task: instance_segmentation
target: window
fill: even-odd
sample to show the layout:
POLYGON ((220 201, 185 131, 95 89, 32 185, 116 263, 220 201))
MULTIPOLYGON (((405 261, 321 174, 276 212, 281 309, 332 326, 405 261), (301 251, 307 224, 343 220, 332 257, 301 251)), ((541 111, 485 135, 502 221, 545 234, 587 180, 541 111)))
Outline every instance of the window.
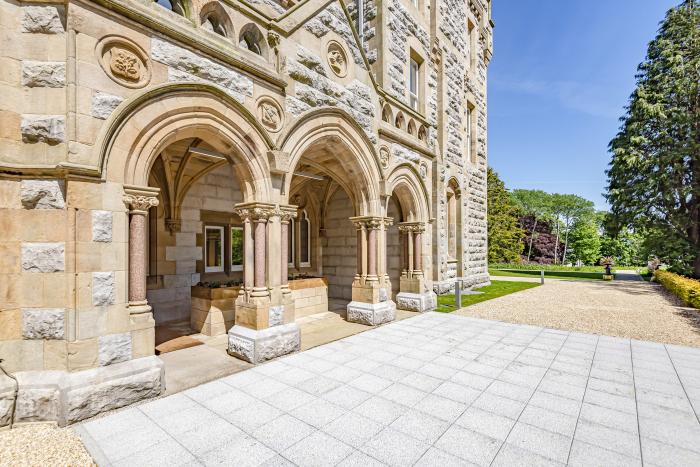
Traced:
POLYGON ((220 226, 205 226, 205 272, 224 272, 224 227, 220 226))
POLYGON ((218 19, 215 14, 209 14, 202 23, 202 27, 207 30, 215 33, 225 37, 227 36, 226 30, 223 24, 218 19))
POLYGON ((244 262, 244 237, 243 228, 239 226, 232 226, 230 230, 231 232, 231 238, 230 242, 231 248, 231 271, 242 271, 244 262))
POLYGON ((179 0, 155 0, 155 2, 163 7, 176 13, 182 16, 186 16, 185 7, 184 9, 183 1, 179 0))
POLYGON ((288 229, 288 239, 287 237, 288 245, 287 253, 288 255, 288 265, 294 268, 295 260, 295 229, 296 225, 293 219, 291 219, 288 229))
POLYGON ((299 224, 300 250, 300 267, 310 267, 311 237, 311 224, 305 209, 302 213, 299 224))
POLYGON ((239 47, 250 51, 258 55, 263 55, 264 45, 264 41, 263 36, 259 29, 254 24, 247 24, 242 28, 239 41, 239 47))
POLYGON ((415 110, 418 110, 419 84, 419 65, 417 61, 411 58, 410 62, 409 77, 409 87, 410 107, 415 110))
POLYGON ((467 156, 470 161, 475 162, 472 153, 472 117, 473 109, 471 105, 467 105, 467 111, 466 126, 467 124, 466 133, 467 156))

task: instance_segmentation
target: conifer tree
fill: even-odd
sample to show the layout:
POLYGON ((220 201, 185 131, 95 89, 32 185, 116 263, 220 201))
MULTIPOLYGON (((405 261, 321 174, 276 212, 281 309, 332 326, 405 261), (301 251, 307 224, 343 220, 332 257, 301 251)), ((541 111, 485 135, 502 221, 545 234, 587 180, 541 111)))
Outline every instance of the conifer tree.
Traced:
POLYGON ((524 231, 518 227, 518 210, 506 189, 503 181, 501 181, 496 172, 489 167, 487 177, 488 194, 487 198, 488 208, 487 216, 488 226, 488 258, 490 263, 502 262, 506 263, 513 262, 519 262, 522 249, 521 241, 524 235, 524 231))

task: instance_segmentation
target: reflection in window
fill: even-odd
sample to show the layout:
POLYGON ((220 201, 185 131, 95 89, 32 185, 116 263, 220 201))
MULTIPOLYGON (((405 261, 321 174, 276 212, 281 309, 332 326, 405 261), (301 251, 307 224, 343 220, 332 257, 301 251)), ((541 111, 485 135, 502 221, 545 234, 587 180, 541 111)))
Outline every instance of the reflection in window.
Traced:
POLYGON ((205 272, 224 272, 224 227, 218 226, 205 226, 205 272))
POLYGON ((294 219, 291 219, 288 229, 288 239, 287 237, 288 245, 287 253, 288 255, 288 265, 293 267, 295 262, 295 224, 294 219))
POLYGON ((300 219, 300 267, 310 267, 311 236, 311 225, 306 211, 304 210, 300 219))
POLYGON ((237 226, 235 227, 231 227, 231 271, 243 271, 244 255, 244 239, 243 228, 237 226))

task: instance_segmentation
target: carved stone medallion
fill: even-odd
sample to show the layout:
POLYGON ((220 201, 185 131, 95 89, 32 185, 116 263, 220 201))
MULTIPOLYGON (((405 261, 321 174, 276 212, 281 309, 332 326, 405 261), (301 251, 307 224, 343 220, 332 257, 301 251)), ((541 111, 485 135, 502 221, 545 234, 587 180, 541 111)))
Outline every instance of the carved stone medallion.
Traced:
POLYGON ((424 162, 422 162, 419 167, 419 171, 420 175, 423 179, 426 179, 428 170, 427 164, 424 162))
POLYGON ((283 123, 283 113, 278 103, 271 98, 265 97, 260 99, 258 105, 258 119, 268 131, 275 132, 279 131, 282 127, 283 123))
POLYGON ((133 88, 140 88, 146 86, 150 80, 151 74, 149 61, 146 52, 141 49, 138 45, 128 39, 118 36, 106 36, 97 45, 96 51, 98 60, 107 75, 116 82, 126 87, 133 88))
POLYGON ((327 57, 328 63, 333 73, 342 78, 346 76, 348 71, 348 62, 346 53, 342 46, 337 41, 331 41, 328 45, 327 57))

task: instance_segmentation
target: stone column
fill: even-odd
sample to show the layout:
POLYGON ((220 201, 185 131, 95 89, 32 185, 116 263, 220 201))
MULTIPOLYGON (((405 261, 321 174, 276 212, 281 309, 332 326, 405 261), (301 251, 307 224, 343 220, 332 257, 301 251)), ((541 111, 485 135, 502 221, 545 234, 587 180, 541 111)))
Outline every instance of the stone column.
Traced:
POLYGON ((413 232, 411 228, 406 228, 406 239, 408 246, 408 262, 407 266, 408 272, 408 277, 412 277, 413 273, 414 257, 415 253, 414 252, 414 247, 413 232))
POLYGON ((249 217, 243 218, 244 226, 244 265, 243 269, 244 283, 244 287, 246 294, 250 294, 252 292, 254 281, 254 275, 255 271, 254 266, 254 246, 253 223, 249 217))
POLYGON ((266 286, 266 230, 267 219, 263 218, 258 218, 253 221, 254 229, 254 290, 264 289, 266 286))
POLYGON ((414 274, 422 277, 422 230, 419 228, 417 228, 414 235, 414 255, 414 274))
POLYGON ((398 308, 405 310, 422 312, 434 309, 436 305, 436 295, 426 287, 423 271, 423 261, 422 252, 423 234, 425 230, 425 224, 419 222, 401 223, 400 228, 405 232, 408 252, 408 273, 400 279, 400 293, 396 296, 398 308))
POLYGON ((295 206, 289 206, 285 207, 280 207, 280 220, 281 226, 280 243, 280 253, 281 257, 280 261, 280 282, 283 293, 290 293, 288 281, 288 257, 289 251, 288 238, 291 218, 292 219, 296 217, 297 210, 295 206))
POLYGON ((147 269, 146 264, 146 247, 147 243, 146 232, 146 222, 149 209, 158 205, 158 199, 152 192, 130 189, 124 196, 124 201, 129 207, 129 271, 128 290, 129 310, 130 314, 137 314, 150 312, 152 308, 148 305, 146 293, 147 289, 146 284, 147 269))
POLYGON ((368 270, 367 281, 377 281, 377 225, 368 225, 368 244, 367 248, 368 252, 367 257, 368 266, 368 270))
POLYGON ((390 278, 388 272, 388 230, 393 224, 393 218, 387 218, 389 217, 383 219, 382 227, 381 232, 382 237, 381 246, 381 267, 380 271, 383 276, 385 283, 389 289, 389 294, 391 289, 390 278))

